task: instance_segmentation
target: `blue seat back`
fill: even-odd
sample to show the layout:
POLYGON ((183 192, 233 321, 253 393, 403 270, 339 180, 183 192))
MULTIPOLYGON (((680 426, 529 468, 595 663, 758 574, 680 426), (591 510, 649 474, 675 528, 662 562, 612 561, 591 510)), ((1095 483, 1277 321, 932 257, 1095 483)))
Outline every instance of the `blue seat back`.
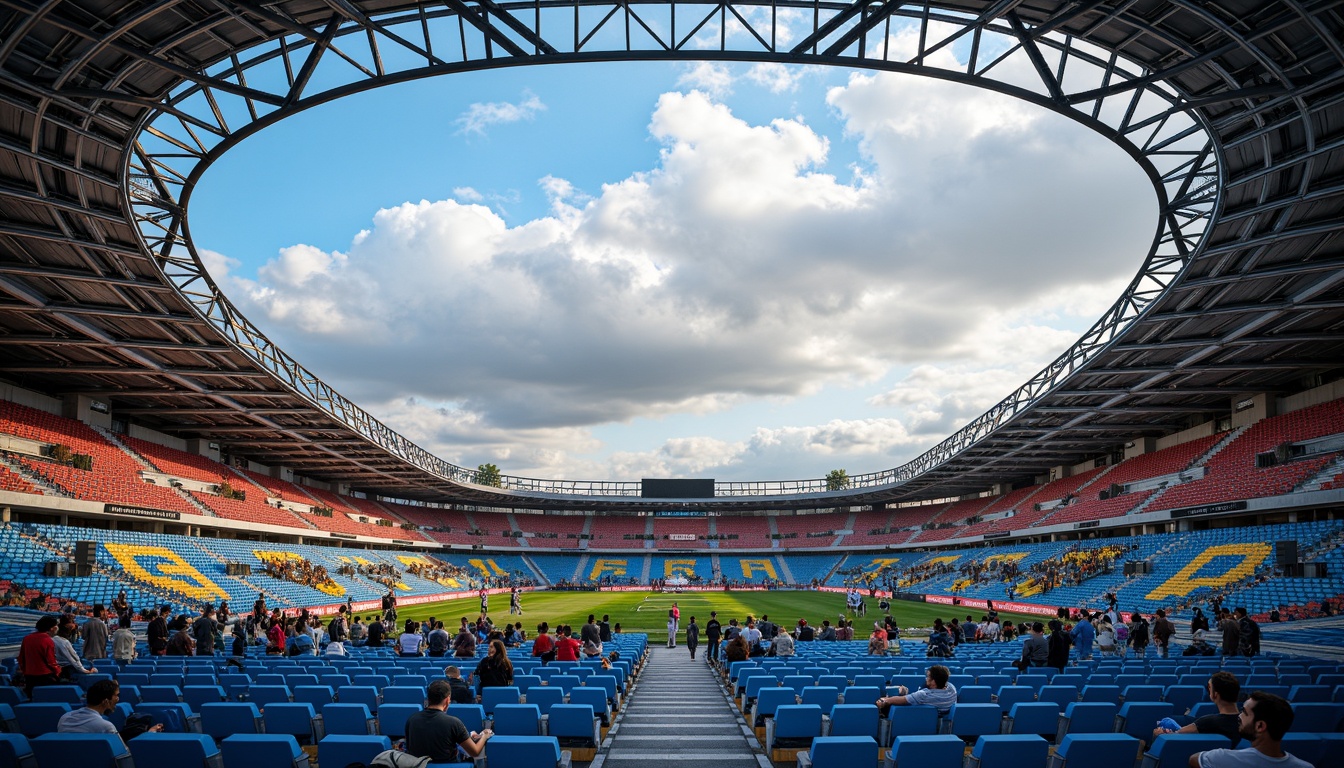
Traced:
POLYGON ((957 704, 953 705, 948 717, 948 730, 951 734, 964 738, 999 733, 1002 710, 996 704, 957 704))
POLYGON ((149 732, 132 739, 128 746, 137 768, 205 768, 212 759, 222 759, 219 749, 214 739, 208 735, 191 733, 161 733, 149 732))
POLYGON ((871 763, 877 744, 875 738, 868 736, 830 736, 814 738, 809 752, 814 768, 850 768, 871 763))
POLYGON ((1057 768, 1132 768, 1138 758, 1141 742, 1133 737, 1120 733, 1071 733, 1063 737, 1056 749, 1057 768))
POLYGON ((482 689, 481 696, 481 703, 487 715, 492 714, 497 706, 504 704, 518 704, 520 699, 520 690, 514 686, 504 686, 502 687, 487 687, 482 689))
MULTIPOLYGON (((579 704, 557 704, 551 708, 548 718, 547 729, 549 734, 567 743, 571 740, 590 742, 593 738, 595 714, 592 706, 579 704)), ((573 746, 589 746, 588 744, 575 744, 573 746)), ((590 746, 596 747, 596 743, 590 746)))
POLYGON ((1190 756, 1196 753, 1217 749, 1231 749, 1231 742, 1223 735, 1192 733, 1188 734, 1172 733, 1158 735, 1149 748, 1146 756, 1152 758, 1152 764, 1158 768, 1185 768, 1188 764, 1190 756))
POLYGON ((45 733, 52 733, 57 731, 57 723, 62 716, 71 710, 71 704, 60 702, 48 703, 25 703, 14 707, 15 716, 20 732, 29 738, 33 738, 45 733))
POLYGON ((1058 728, 1059 708, 1054 702, 1027 702, 1015 704, 1009 712, 1009 733, 1020 735, 1041 735, 1053 740, 1058 728))
POLYGON ((837 736, 869 736, 876 739, 880 734, 880 718, 878 708, 873 704, 835 704, 830 710, 831 727, 828 735, 837 736))
POLYGON ((342 703, 355 703, 365 705, 372 713, 376 713, 379 703, 378 690, 370 686, 357 686, 353 685, 340 687, 336 693, 338 701, 342 703))
POLYGON ((218 741, 234 734, 260 733, 262 728, 260 711, 254 703, 223 702, 203 705, 200 713, 202 732, 209 735, 218 741))
POLYGON ((989 768, 996 766, 1044 766, 1049 750, 1049 743, 1039 735, 1031 734, 989 734, 978 737, 970 756, 979 761, 979 765, 989 768))
MULTIPOLYGON (((535 705, 539 708, 542 715, 548 715, 553 707, 564 702, 564 692, 558 688, 553 688, 548 685, 536 688, 530 689, 526 696, 527 704, 535 705)), ((604 699, 605 703, 605 692, 603 692, 604 699)))
POLYGON ((785 704, 778 707, 775 712, 775 738, 801 739, 814 738, 822 734, 822 709, 816 705, 785 704))
POLYGON ((422 710, 422 706, 411 704, 390 704, 385 703, 378 709, 378 721, 379 733, 395 738, 400 738, 406 736, 406 724, 410 716, 422 710))
POLYGON ((462 721, 469 731, 480 731, 484 728, 485 714, 484 706, 477 704, 469 704, 451 703, 446 712, 462 721))
POLYGON ((494 709, 492 730, 502 735, 525 736, 540 735, 541 731, 540 708, 535 704, 501 704, 494 709))
POLYGON ((558 764, 561 756, 558 740, 554 737, 528 736, 494 736, 487 742, 485 752, 488 765, 492 768, 552 768, 558 764))
POLYGON ((888 717, 891 723, 890 731, 893 736, 912 735, 936 735, 938 727, 938 714, 935 708, 928 706, 917 705, 915 706, 893 706, 888 709, 888 717))
POLYGON ((888 754, 898 768, 961 768, 964 749, 964 743, 959 737, 951 735, 935 735, 921 736, 909 735, 896 738, 888 754))
POLYGON ((322 709, 324 730, 327 734, 342 735, 369 735, 375 727, 372 714, 366 704, 341 702, 324 705, 322 709))
POLYGON ((1127 702, 1120 707, 1116 723, 1116 731, 1128 734, 1145 743, 1152 740, 1152 732, 1158 721, 1175 713, 1171 704, 1164 702, 1127 702))
POLYGON ((377 754, 392 748, 391 740, 385 735, 364 735, 332 734, 324 737, 318 745, 318 765, 344 766, 356 761, 368 765, 377 754))
POLYGON ((414 704, 423 707, 426 700, 426 687, 390 686, 382 689, 382 705, 394 704, 414 704))
POLYGON ((1344 704, 1330 703, 1293 703, 1294 719, 1289 731, 1299 733, 1332 733, 1338 730, 1344 717, 1344 704))
POLYGON ((36 703, 66 703, 76 708, 84 706, 84 692, 78 685, 51 685, 34 688, 32 701, 36 703))
MULTIPOLYGON (((1109 733, 1114 731, 1115 721, 1119 709, 1114 703, 1096 703, 1081 702, 1068 705, 1063 716, 1068 719, 1066 734, 1086 734, 1109 733)), ((1154 720, 1154 725, 1149 728, 1150 733, 1155 724, 1154 720)))
POLYGON ((62 768, 68 766, 79 766, 83 768, 117 768, 123 758, 129 758, 130 754, 121 738, 117 734, 69 733, 49 733, 33 738, 29 742, 40 768, 62 768))
POLYGON ((247 768, 304 768, 308 762, 307 757, 294 737, 287 734, 236 734, 223 739, 220 745, 225 765, 230 767, 237 766, 247 766, 247 768))
POLYGON ((284 703, 276 702, 265 707, 263 720, 266 733, 292 734, 303 744, 313 743, 315 710, 311 703, 284 703))

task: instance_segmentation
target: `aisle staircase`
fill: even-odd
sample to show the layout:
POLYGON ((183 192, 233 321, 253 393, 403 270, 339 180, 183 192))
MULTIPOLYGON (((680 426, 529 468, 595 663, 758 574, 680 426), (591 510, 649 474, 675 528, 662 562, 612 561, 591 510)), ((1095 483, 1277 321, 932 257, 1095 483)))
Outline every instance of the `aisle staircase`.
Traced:
POLYGON ((716 670, 703 661, 704 645, 695 660, 691 659, 685 645, 672 649, 651 645, 650 654, 637 683, 628 695, 626 704, 610 731, 591 767, 683 768, 688 765, 711 765, 715 768, 760 768, 771 765, 744 718, 719 683, 716 670))

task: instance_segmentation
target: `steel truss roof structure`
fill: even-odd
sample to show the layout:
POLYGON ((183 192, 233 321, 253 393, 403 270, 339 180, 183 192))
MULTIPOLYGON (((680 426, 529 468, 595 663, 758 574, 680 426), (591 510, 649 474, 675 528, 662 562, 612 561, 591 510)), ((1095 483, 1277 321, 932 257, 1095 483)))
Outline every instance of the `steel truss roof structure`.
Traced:
POLYGON ((238 141, 296 112, 356 92, 414 78, 524 64, 633 60, 715 60, 837 65, 930 76, 998 90, 1055 111, 1094 129, 1130 154, 1152 181, 1160 212, 1150 250, 1124 295, 1070 350, 973 423, 905 466, 852 478, 851 490, 824 494, 825 482, 719 483, 714 507, 745 510, 800 508, 947 497, 1022 479, 1108 451, 1131 438, 1169 434, 1198 414, 1223 413, 1239 393, 1297 391, 1344 370, 1344 15, 1338 2, 1092 0, 911 3, 768 0, 714 4, 595 0, 445 0, 427 3, 290 0, 1 0, 0 5, 0 357, 9 380, 43 392, 95 395, 126 416, 170 434, 219 440, 234 454, 391 497, 530 508, 639 509, 638 484, 505 478, 503 489, 474 486, 475 471, 445 463, 378 422, 282 351, 235 309, 207 274, 191 243, 187 212, 193 186, 207 167, 238 141), (916 50, 898 52, 888 43, 896 30, 918 32, 916 50))

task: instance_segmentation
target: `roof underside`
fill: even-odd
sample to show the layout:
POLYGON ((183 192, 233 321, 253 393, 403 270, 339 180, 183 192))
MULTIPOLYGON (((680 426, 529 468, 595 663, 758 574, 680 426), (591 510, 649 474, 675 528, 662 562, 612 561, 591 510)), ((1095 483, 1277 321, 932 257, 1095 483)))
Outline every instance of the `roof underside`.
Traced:
MULTIPOLYGON (((528 507, 631 509, 639 502, 504 496, 443 481, 387 452, 291 392, 225 341, 161 276, 128 217, 121 175, 137 122, 183 75, 281 33, 271 10, 319 28, 335 8, 388 9, 406 3, 278 2, 262 5, 206 0, 190 2, 10 2, 0 8, 0 350, 6 380, 52 395, 87 394, 111 403, 115 413, 168 434, 219 441, 229 453, 293 468, 296 473, 391 497, 528 507), (92 98, 89 93, 123 93, 119 101, 92 98)), ((1135 437, 1168 435, 1205 415, 1223 414, 1241 393, 1298 391, 1344 372, 1344 49, 1344 18, 1336 2, 1141 2, 938 3, 979 14, 992 6, 1010 7, 1031 26, 1054 20, 1055 28, 1149 66, 1186 95, 1236 87, 1256 94, 1199 108, 1222 144, 1223 201, 1205 245, 1179 281, 1105 353, 985 440, 898 489, 855 494, 850 504, 946 497, 1025 480, 1054 467, 1108 453, 1135 437)), ((754 509, 818 506, 814 498, 715 502, 754 509)))

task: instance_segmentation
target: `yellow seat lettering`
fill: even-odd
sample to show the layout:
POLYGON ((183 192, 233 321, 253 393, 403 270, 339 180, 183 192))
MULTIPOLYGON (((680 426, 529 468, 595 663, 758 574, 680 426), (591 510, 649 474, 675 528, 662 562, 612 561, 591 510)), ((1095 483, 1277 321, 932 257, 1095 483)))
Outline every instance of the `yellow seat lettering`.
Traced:
POLYGON ((1161 600, 1167 597, 1185 597, 1201 587, 1215 588, 1238 582, 1254 574, 1255 570, 1272 552, 1272 546, 1266 543, 1247 543, 1243 544, 1227 544, 1210 547, 1198 555, 1176 574, 1146 596, 1150 600, 1161 600), (1234 557, 1238 559, 1220 573, 1207 576, 1197 575, 1206 566, 1219 557, 1234 557))

